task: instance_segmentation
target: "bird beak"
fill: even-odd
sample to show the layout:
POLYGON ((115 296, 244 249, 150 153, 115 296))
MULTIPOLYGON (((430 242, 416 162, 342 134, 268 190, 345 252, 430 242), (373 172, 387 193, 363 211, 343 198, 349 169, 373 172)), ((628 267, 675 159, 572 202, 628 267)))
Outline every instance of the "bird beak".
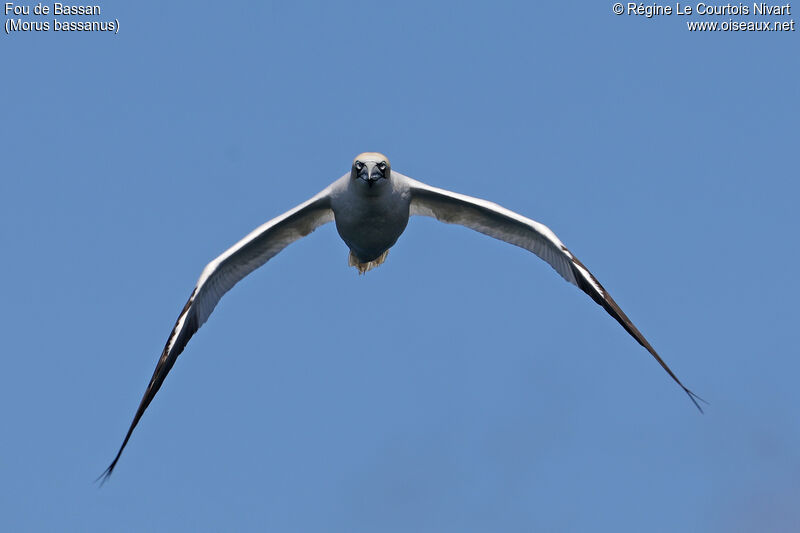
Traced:
POLYGON ((376 172, 375 169, 377 165, 368 163, 366 166, 366 174, 364 177, 360 178, 367 183, 370 188, 380 179, 384 178, 383 177, 380 172, 376 172))

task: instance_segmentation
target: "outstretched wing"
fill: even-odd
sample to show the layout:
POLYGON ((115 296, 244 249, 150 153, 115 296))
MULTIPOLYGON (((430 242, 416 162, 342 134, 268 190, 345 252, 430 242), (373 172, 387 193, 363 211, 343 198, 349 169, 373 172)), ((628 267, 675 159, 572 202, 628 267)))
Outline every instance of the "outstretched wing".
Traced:
POLYGON ((607 311, 638 342, 645 347, 672 378, 688 395, 698 409, 703 412, 697 400, 703 401, 680 381, 642 334, 620 308, 607 291, 582 263, 575 257, 548 227, 491 202, 433 187, 404 176, 409 185, 411 196, 411 214, 429 216, 446 223, 459 224, 490 236, 531 251, 552 266, 564 279, 580 288, 607 311))
POLYGON ((193 335, 206 321, 223 295, 239 281, 273 257, 291 243, 307 235, 322 225, 334 219, 330 204, 330 188, 327 188, 306 202, 260 226, 205 267, 189 299, 181 312, 171 333, 128 431, 116 456, 101 477, 105 481, 114 469, 134 429, 177 359, 193 335))

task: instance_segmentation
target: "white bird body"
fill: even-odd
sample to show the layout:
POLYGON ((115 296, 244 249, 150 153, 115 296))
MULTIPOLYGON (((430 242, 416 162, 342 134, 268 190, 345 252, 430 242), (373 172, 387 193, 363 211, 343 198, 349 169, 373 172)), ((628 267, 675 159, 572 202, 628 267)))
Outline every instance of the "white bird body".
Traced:
POLYGON ((389 250, 404 231, 411 215, 430 216, 447 223, 459 224, 533 252, 548 263, 565 279, 585 292, 623 326, 634 339, 646 348, 678 385, 684 390, 699 409, 698 397, 684 386, 593 275, 546 226, 491 202, 432 187, 392 170, 387 157, 370 151, 355 158, 350 172, 307 201, 257 228, 206 266, 171 332, 153 375, 116 457, 101 477, 105 480, 111 474, 134 429, 190 338, 206 321, 222 296, 238 282, 290 244, 328 222, 335 221, 337 231, 350 250, 350 263, 362 273, 381 264, 389 250))
POLYGON ((352 180, 349 173, 333 184, 331 191, 331 205, 337 230, 340 236, 350 249, 355 257, 365 263, 375 260, 393 246, 408 225, 411 199, 408 183, 396 172, 392 172, 391 182, 381 187, 371 187, 361 180, 352 180))

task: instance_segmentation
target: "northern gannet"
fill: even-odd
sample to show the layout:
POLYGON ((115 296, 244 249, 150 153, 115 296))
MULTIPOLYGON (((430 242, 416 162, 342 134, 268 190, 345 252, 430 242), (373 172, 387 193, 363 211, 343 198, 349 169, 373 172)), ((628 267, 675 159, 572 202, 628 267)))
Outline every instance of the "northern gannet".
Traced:
POLYGON ((562 277, 582 290, 607 311, 640 344, 648 351, 702 412, 698 400, 703 401, 681 382, 593 275, 564 245, 548 227, 491 202, 430 186, 392 170, 389 160, 381 153, 365 152, 353 159, 351 170, 312 198, 257 228, 206 266, 170 334, 152 377, 118 453, 101 477, 104 481, 112 473, 133 431, 172 367, 192 336, 206 321, 223 295, 238 282, 293 242, 307 235, 323 224, 334 221, 339 235, 349 248, 349 263, 363 273, 384 263, 389 250, 404 231, 411 215, 429 216, 446 223, 459 224, 530 251, 551 265, 562 277))

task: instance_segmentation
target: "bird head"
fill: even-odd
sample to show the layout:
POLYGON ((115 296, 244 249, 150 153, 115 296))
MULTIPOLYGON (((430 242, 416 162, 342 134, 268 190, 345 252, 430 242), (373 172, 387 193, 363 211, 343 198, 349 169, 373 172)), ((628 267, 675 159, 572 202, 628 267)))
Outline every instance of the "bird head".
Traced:
POLYGON ((351 172, 351 177, 352 181, 361 180, 370 188, 374 186, 380 186, 389 180, 391 171, 389 160, 382 154, 375 152, 366 152, 358 155, 353 162, 351 172))

